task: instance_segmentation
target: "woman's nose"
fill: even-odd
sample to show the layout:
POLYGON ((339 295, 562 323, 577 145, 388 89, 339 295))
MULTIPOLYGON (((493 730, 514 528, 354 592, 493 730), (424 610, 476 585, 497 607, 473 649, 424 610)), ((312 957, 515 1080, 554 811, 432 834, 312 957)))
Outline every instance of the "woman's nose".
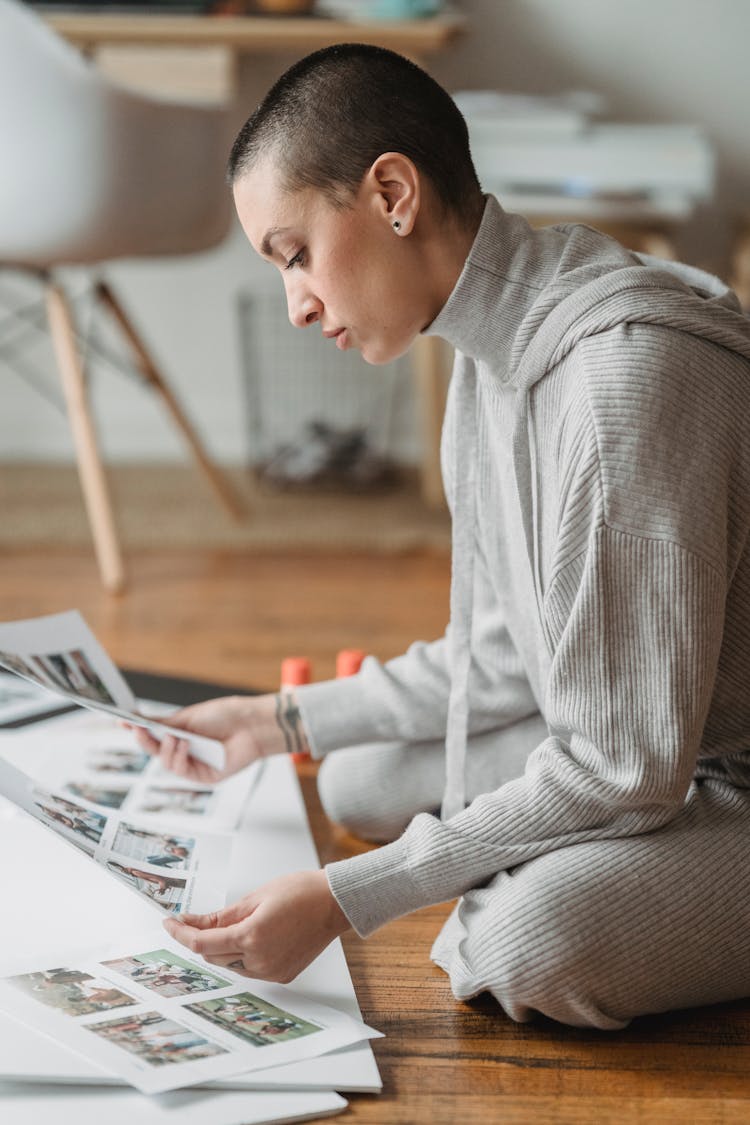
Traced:
POLYGON ((308 292, 301 293, 288 290, 287 295, 289 321, 296 327, 303 328, 315 323, 321 318, 321 303, 314 295, 308 292))

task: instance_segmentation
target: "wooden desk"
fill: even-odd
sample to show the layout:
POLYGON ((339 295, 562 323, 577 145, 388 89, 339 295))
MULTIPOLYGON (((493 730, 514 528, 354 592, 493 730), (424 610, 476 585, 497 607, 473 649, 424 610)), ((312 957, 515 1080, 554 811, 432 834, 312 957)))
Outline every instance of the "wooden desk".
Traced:
POLYGON ((357 41, 393 49, 411 57, 422 57, 443 49, 463 31, 466 21, 458 14, 445 14, 419 20, 355 22, 313 17, 279 17, 188 15, 60 11, 44 13, 48 23, 67 40, 86 51, 109 45, 172 46, 220 46, 239 54, 290 51, 309 52, 332 44, 357 41))

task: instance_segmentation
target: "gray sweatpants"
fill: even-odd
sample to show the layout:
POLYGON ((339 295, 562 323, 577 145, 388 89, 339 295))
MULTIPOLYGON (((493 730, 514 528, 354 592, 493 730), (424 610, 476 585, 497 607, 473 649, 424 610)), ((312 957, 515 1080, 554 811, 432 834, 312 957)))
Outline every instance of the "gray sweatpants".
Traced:
MULTIPOLYGON (((454 995, 462 1000, 488 990, 514 1020, 526 1021, 538 1012, 568 1024, 617 1030, 639 1015, 750 996, 750 958, 746 955, 750 923, 750 791, 738 790, 720 781, 695 783, 680 814, 663 829, 639 836, 571 845, 497 874, 489 883, 462 896, 433 945, 431 958, 449 974, 454 995)), ((329 817, 363 838, 383 842, 396 837, 418 811, 438 811, 442 795, 444 768, 443 744, 375 744, 337 751, 327 756, 318 775, 321 800, 329 817)), ((471 798, 521 774, 527 754, 546 736, 547 728, 537 716, 506 730, 471 738, 467 759, 467 795, 471 798)))

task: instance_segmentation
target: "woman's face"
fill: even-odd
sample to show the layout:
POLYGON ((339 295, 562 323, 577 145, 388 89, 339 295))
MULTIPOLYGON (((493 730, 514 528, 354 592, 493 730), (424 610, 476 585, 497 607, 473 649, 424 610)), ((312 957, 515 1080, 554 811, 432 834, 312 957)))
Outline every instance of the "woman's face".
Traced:
POLYGON ((411 236, 399 235, 393 228, 392 200, 366 176, 350 207, 336 210, 320 192, 309 188, 292 193, 282 190, 274 164, 269 159, 244 175, 235 185, 234 198, 240 222, 254 250, 279 268, 285 288, 290 321, 297 327, 316 325, 339 349, 357 348, 368 363, 383 364, 405 353, 416 336, 438 314, 441 301, 431 290, 422 258, 411 236))

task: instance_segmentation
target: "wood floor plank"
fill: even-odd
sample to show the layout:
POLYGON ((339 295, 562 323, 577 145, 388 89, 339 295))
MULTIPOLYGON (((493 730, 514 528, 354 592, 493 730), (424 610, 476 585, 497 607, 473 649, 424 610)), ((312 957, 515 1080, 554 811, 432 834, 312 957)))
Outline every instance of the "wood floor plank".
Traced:
MULTIPOLYGON (((566 1029, 544 1020, 525 1025, 514 1024, 485 996, 464 1005, 453 1000, 445 975, 429 962, 429 948, 450 906, 428 908, 390 924, 366 942, 347 935, 344 945, 365 1017, 387 1035, 373 1045, 386 1083, 382 1097, 353 1096, 344 1121, 382 1125, 477 1125, 496 1122, 542 1125, 658 1125, 678 1123, 750 1124, 750 1001, 638 1020, 628 1030, 612 1034, 566 1029)), ((129 558, 131 583, 124 595, 114 598, 102 592, 89 551, 56 550, 41 552, 11 551, 0 556, 0 619, 7 620, 78 607, 110 653, 121 665, 271 690, 276 685, 281 658, 292 653, 310 656, 318 679, 333 674, 335 654, 341 647, 358 646, 385 659, 402 651, 411 640, 440 635, 448 612, 449 565, 445 555, 366 556, 332 552, 307 555, 158 551, 129 558)), ((317 798, 313 765, 299 771, 322 862, 347 856, 367 847, 326 821, 317 798)))

